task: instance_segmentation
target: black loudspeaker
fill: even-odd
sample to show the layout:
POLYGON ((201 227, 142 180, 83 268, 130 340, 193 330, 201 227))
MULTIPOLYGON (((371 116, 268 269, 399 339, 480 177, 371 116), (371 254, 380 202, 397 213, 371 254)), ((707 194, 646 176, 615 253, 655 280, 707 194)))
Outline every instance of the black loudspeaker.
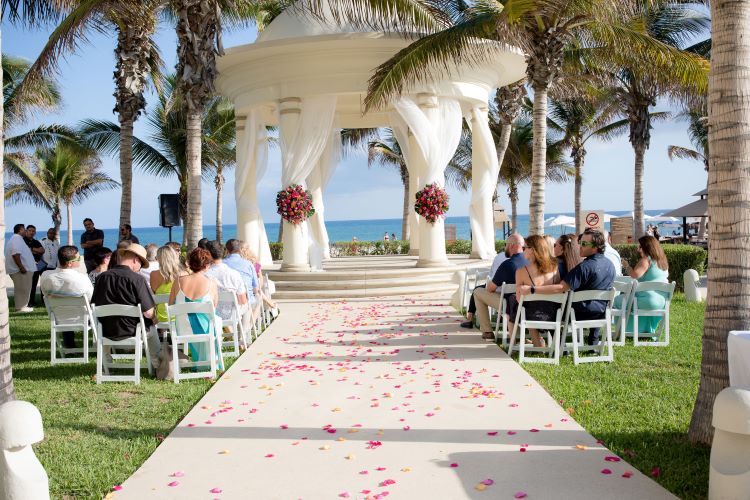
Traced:
POLYGON ((180 218, 179 195, 175 194, 161 194, 158 198, 159 202, 160 224, 161 227, 172 227, 181 225, 180 218))

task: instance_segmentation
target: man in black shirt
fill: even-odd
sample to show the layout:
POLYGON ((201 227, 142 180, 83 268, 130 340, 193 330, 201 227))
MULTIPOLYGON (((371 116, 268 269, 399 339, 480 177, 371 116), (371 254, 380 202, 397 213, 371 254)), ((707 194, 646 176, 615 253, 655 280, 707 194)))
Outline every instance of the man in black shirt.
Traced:
POLYGON ((129 224, 122 224, 120 228, 120 232, 119 239, 120 241, 127 240, 133 243, 140 243, 138 237, 132 233, 132 226, 129 224))
POLYGON ((83 220, 85 231, 80 238, 81 247, 84 252, 84 260, 87 273, 96 267, 94 261, 94 254, 97 249, 103 246, 104 239, 104 235, 103 231, 95 228, 94 223, 89 217, 83 220))
MULTIPOLYGON (((604 256, 606 245, 606 240, 602 232, 595 230, 586 232, 581 236, 580 247, 581 256, 585 258, 581 263, 570 271, 564 280, 558 284, 535 287, 532 291, 530 286, 526 285, 519 287, 519 295, 525 295, 531 293, 552 294, 563 293, 569 290, 575 291, 596 290, 609 290, 613 285, 615 274, 615 268, 611 261, 604 256)), ((574 302, 573 307, 577 320, 587 320, 600 319, 605 316, 607 301, 597 300, 574 302)), ((599 341, 599 328, 592 328, 589 332, 588 341, 589 345, 597 345, 599 341)))
POLYGON ((499 266, 492 279, 487 282, 486 288, 476 288, 473 294, 483 339, 489 340, 494 339, 493 329, 490 321, 489 306, 500 311, 500 300, 506 300, 509 294, 502 298, 498 293, 498 288, 504 283, 515 284, 516 271, 528 264, 523 255, 524 245, 524 238, 515 232, 507 239, 506 250, 510 257, 499 266))
POLYGON ((33 224, 26 226, 26 234, 24 240, 31 251, 36 263, 36 269, 33 270, 32 284, 28 306, 31 307, 36 307, 36 291, 41 269, 46 268, 46 264, 42 263, 42 257, 44 254, 44 248, 40 241, 35 239, 36 232, 36 228, 33 224))
MULTIPOLYGON (((140 304, 147 329, 146 340, 149 346, 152 364, 158 359, 159 344, 156 335, 151 332, 149 328, 152 324, 155 304, 153 296, 146 282, 138 272, 142 267, 148 268, 148 262, 145 249, 141 245, 131 244, 128 248, 118 250, 119 258, 119 263, 97 277, 95 284, 92 301, 97 306, 113 304, 132 305, 140 304)), ((139 322, 139 318, 127 317, 110 317, 100 319, 104 337, 114 340, 123 340, 134 336, 139 322)))

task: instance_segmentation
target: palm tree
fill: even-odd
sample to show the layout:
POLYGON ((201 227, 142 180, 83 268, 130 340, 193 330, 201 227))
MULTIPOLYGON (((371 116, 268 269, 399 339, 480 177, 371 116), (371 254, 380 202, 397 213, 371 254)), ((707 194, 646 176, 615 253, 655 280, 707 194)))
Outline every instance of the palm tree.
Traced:
POLYGON ((383 129, 380 134, 380 140, 372 141, 368 143, 368 166, 379 165, 384 167, 396 169, 399 173, 404 190, 403 198, 402 221, 402 228, 401 239, 409 241, 410 235, 409 217, 412 205, 409 196, 409 172, 400 146, 394 136, 391 129, 383 129))
POLYGON ((210 101, 203 120, 204 133, 202 141, 206 148, 205 158, 210 161, 215 172, 214 183, 216 190, 216 239, 221 242, 223 238, 223 219, 222 194, 225 180, 224 171, 234 166, 236 159, 236 134, 234 109, 230 101, 224 98, 215 98, 210 101))
MULTIPOLYGON (((455 61, 469 60, 476 64, 485 64, 495 52, 492 47, 475 41, 481 39, 508 43, 519 47, 526 53, 527 79, 534 93, 533 119, 535 140, 532 167, 532 190, 530 202, 530 234, 543 234, 547 112, 549 89, 560 80, 565 58, 584 60, 595 58, 613 63, 636 62, 662 71, 660 81, 678 79, 686 82, 705 77, 705 66, 700 58, 685 54, 643 32, 638 24, 629 22, 642 2, 613 2, 609 0, 547 0, 543 2, 504 0, 489 0, 465 9, 452 9, 452 25, 442 31, 428 35, 416 41, 379 67, 371 79, 368 96, 365 101, 367 109, 384 106, 392 96, 399 94, 406 88, 447 73, 455 61)), ((445 3, 436 1, 437 6, 445 3)))
MULTIPOLYGON (((69 2, 65 0, 5 0, 0 7, 0 23, 7 20, 14 24, 23 24, 29 26, 37 26, 56 20, 62 10, 68 6, 69 2)), ((0 256, 0 404, 15 399, 15 395, 10 358, 10 342, 8 301, 5 286, 6 279, 4 257, 0 256)), ((0 203, 0 246, 5 247, 5 228, 4 205, 0 203)), ((3 101, 0 105, 0 137, 5 137, 5 110, 3 101)), ((4 157, 4 143, 0 140, 0 157, 4 157)), ((0 169, 0 178, 4 176, 4 162, 0 169)), ((2 183, 0 183, 0 198, 4 198, 2 183)))
POLYGON ((749 166, 746 152, 750 146, 750 107, 745 97, 750 91, 745 69, 736 55, 750 51, 750 28, 744 21, 750 14, 750 3, 725 0, 713 0, 711 4, 712 30, 711 70, 708 97, 708 115, 709 131, 708 212, 713 236, 709 242, 708 293, 704 325, 700 383, 689 431, 689 440, 695 443, 711 444, 713 435, 712 412, 716 395, 729 384, 727 357, 727 331, 750 329, 750 316, 746 313, 750 308, 750 271, 745 264, 750 257, 746 242, 750 237, 750 230, 746 222, 750 216, 750 180, 747 175, 749 166))
POLYGON ((114 74, 116 103, 114 110, 117 114, 122 132, 120 139, 120 173, 122 188, 120 212, 120 224, 130 224, 132 201, 133 124, 145 108, 144 92, 150 75, 158 86, 158 75, 162 64, 160 56, 152 37, 156 30, 158 17, 167 4, 162 0, 92 0, 84 2, 77 2, 76 6, 54 31, 21 86, 21 91, 52 74, 61 58, 67 53, 75 50, 90 32, 114 29, 117 34, 117 44, 115 50, 116 66, 114 74))
POLYGON ((50 211, 55 228, 60 229, 62 208, 66 207, 67 215, 68 246, 73 244, 72 223, 72 206, 85 200, 93 194, 118 187, 118 183, 99 170, 101 165, 99 159, 93 151, 80 146, 73 146, 61 140, 52 148, 39 149, 28 163, 10 162, 8 180, 5 184, 5 200, 12 204, 26 202, 50 211))
MULTIPOLYGON (((184 218, 188 207, 188 197, 189 173, 187 159, 187 133, 186 128, 187 118, 175 85, 175 76, 165 76, 162 92, 158 103, 147 115, 147 122, 150 130, 149 143, 134 136, 133 142, 134 160, 135 167, 146 173, 160 177, 176 177, 179 184, 180 211, 184 218)), ((224 168, 234 161, 234 111, 223 98, 214 97, 205 108, 201 123, 206 126, 215 128, 202 130, 202 169, 201 180, 210 181, 215 179, 215 168, 219 163, 224 168)), ((120 130, 116 123, 94 120, 88 120, 83 123, 81 133, 88 145, 102 154, 117 154, 120 130)), ((183 232, 183 242, 187 244, 187 233, 183 232)))
POLYGON ((551 101, 548 122, 549 127, 563 136, 562 144, 570 150, 570 156, 575 169, 575 177, 574 196, 576 233, 580 234, 583 230, 580 219, 581 209, 582 181, 582 174, 586 153, 586 143, 591 139, 609 140, 626 132, 628 124, 627 120, 610 121, 617 111, 611 100, 601 97, 588 98, 582 97, 557 100, 551 101))
POLYGON ((705 106, 699 107, 695 107, 687 109, 679 116, 688 120, 688 136, 694 148, 672 145, 668 146, 668 155, 670 160, 679 159, 685 159, 697 161, 703 164, 705 170, 709 171, 709 149, 707 115, 707 110, 705 106))
MULTIPOLYGON (((661 96, 682 97, 686 95, 699 95, 705 90, 708 74, 708 67, 696 74, 694 80, 685 82, 678 79, 669 77, 671 73, 661 74, 656 67, 626 61, 618 69, 610 73, 612 84, 611 91, 619 102, 623 113, 629 122, 629 139, 634 151, 634 238, 641 236, 644 230, 644 211, 643 194, 644 156, 649 147, 654 115, 649 111, 661 96)), ((686 46, 687 42, 705 34, 710 24, 709 17, 692 6, 678 3, 660 2, 650 5, 645 2, 641 10, 633 18, 633 22, 642 24, 651 37, 663 44, 673 48, 689 56, 696 52, 695 48, 703 46, 706 42, 700 42, 690 47, 686 46)), ((702 59, 699 55, 694 55, 695 59, 702 59)))

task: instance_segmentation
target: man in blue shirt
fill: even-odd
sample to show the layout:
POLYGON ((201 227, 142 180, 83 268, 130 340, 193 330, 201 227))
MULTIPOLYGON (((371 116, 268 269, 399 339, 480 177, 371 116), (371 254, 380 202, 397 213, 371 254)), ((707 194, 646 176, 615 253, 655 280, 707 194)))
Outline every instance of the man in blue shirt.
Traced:
POLYGON ((507 239, 506 250, 510 257, 500 265, 491 280, 487 282, 486 288, 475 289, 473 296, 476 304, 476 308, 483 339, 490 340, 494 339, 493 329, 490 320, 489 307, 500 310, 500 300, 507 299, 510 294, 500 298, 499 289, 503 283, 515 284, 516 271, 529 263, 523 256, 524 244, 524 238, 515 232, 507 239))
POLYGON ((254 264, 240 256, 240 250, 241 244, 240 240, 235 239, 231 239, 226 242, 226 256, 222 261, 230 268, 240 273, 246 285, 248 304, 252 312, 253 319, 257 318, 258 312, 256 310, 258 305, 257 296, 259 292, 259 284, 254 264))
MULTIPOLYGON (((563 293, 569 290, 575 291, 596 290, 609 290, 613 285, 615 274, 615 269, 612 263, 604 254, 606 247, 606 240, 602 232, 595 230, 584 232, 580 241, 580 253, 585 259, 568 273, 565 279, 558 284, 533 287, 526 285, 518 287, 518 294, 525 295, 531 293, 552 294, 563 293)), ((596 300, 573 303, 573 307, 577 320, 585 320, 600 319, 604 317, 608 301, 596 300)), ((592 328, 589 332, 588 341, 589 345, 597 345, 599 341, 599 328, 592 328)))

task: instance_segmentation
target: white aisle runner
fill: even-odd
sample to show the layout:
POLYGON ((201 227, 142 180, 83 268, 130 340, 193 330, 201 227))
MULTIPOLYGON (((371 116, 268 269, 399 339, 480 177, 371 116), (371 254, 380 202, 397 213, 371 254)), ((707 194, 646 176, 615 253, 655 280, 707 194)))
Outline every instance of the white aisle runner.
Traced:
POLYGON ((113 498, 251 498, 256 499, 421 498, 638 499, 674 498, 668 492, 618 458, 587 434, 526 372, 495 346, 458 327, 461 318, 441 298, 392 297, 362 301, 282 303, 282 315, 215 385, 113 498))

